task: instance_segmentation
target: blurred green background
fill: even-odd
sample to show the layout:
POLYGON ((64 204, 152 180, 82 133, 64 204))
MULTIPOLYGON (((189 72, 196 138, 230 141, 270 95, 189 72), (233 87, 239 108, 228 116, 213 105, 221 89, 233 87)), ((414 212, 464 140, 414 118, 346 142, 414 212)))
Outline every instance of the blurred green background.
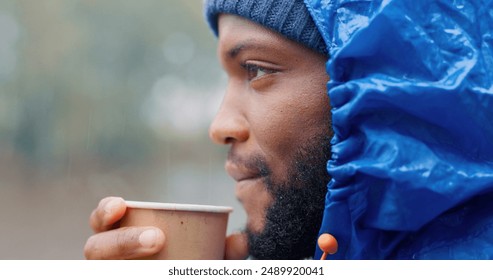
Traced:
POLYGON ((225 80, 215 55, 216 40, 204 21, 201 0, 79 0, 1 0, 0 5, 0 259, 82 259, 84 243, 91 233, 88 223, 88 217, 101 198, 112 195, 134 200, 230 205, 236 209, 230 218, 229 232, 239 229, 244 221, 244 214, 234 197, 234 183, 224 172, 223 165, 227 150, 211 143, 207 135, 208 126, 221 102, 225 80))

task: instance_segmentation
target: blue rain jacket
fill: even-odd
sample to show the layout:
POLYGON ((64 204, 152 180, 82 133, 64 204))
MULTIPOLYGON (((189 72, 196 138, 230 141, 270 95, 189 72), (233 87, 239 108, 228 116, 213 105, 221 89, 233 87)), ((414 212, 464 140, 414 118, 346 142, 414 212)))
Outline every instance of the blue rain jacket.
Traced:
MULTIPOLYGON (((339 242, 339 251, 328 258, 341 259, 493 259, 493 0, 304 0, 327 44, 331 57, 327 63, 327 70, 331 78, 328 84, 328 92, 331 102, 334 134, 332 156, 326 167, 332 178, 329 184, 323 221, 320 232, 333 234, 339 242)), ((321 253, 318 248, 315 257, 319 258, 321 253)))

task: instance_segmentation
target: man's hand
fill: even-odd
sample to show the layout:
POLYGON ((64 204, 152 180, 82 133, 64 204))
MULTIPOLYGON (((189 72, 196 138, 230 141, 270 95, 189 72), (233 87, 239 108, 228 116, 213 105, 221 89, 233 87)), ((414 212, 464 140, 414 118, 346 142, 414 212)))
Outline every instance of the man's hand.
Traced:
POLYGON ((230 260, 243 260, 247 258, 248 256, 248 246, 247 237, 245 233, 234 233, 227 237, 225 247, 226 247, 225 252, 225 259, 230 260))
POLYGON ((84 248, 84 254, 87 259, 132 259, 150 256, 158 252, 164 247, 165 241, 165 237, 163 233, 159 228, 153 227, 128 227, 118 228, 118 223, 125 213, 126 207, 124 199, 115 197, 108 197, 101 200, 98 206, 92 213, 90 217, 90 225, 95 233, 87 241, 84 248))

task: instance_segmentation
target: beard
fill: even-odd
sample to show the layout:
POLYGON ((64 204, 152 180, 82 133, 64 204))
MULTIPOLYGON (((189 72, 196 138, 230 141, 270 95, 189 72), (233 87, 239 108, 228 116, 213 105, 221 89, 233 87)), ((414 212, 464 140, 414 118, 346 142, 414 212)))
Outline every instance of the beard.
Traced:
POLYGON ((254 232, 249 229, 244 230, 248 237, 249 253, 253 259, 302 259, 311 258, 314 253, 325 204, 325 197, 327 190, 327 184, 330 178, 326 170, 326 165, 330 155, 330 140, 328 136, 320 136, 300 148, 295 154, 292 167, 289 168, 288 176, 281 182, 273 181, 270 170, 264 160, 258 158, 255 160, 257 167, 266 175, 264 181, 267 189, 274 199, 272 205, 266 210, 265 227, 261 232, 254 232))

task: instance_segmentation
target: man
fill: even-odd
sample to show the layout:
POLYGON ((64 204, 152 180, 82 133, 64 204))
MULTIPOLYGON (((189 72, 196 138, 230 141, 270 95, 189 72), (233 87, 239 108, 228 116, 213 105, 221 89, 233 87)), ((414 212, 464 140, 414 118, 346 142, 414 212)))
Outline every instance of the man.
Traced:
MULTIPOLYGON (((329 179, 325 167, 330 154, 330 119, 329 102, 326 92, 326 84, 329 79, 325 71, 326 47, 315 25, 302 1, 291 1, 292 8, 280 4, 274 5, 279 11, 275 14, 263 16, 276 16, 272 22, 283 32, 292 32, 299 40, 289 39, 277 32, 238 15, 234 12, 242 7, 230 7, 230 14, 222 13, 222 3, 210 1, 209 6, 211 19, 219 32, 218 56, 229 78, 228 85, 221 108, 210 128, 210 137, 216 143, 231 146, 225 169, 237 182, 236 193, 246 211, 248 219, 246 232, 249 240, 249 254, 257 258, 281 259, 288 258, 307 258, 312 256, 322 216, 327 183, 329 179)), ((91 221, 96 232, 101 232, 88 242, 86 253, 87 258, 129 258, 155 252, 164 242, 162 232, 157 231, 157 241, 147 241, 153 233, 138 236, 143 229, 118 229, 114 231, 107 231, 124 213, 123 200, 102 200, 91 221), (144 244, 151 244, 151 248, 139 246, 139 241, 144 244)), ((246 257, 246 252, 236 252, 229 250, 226 257, 246 257)), ((234 242, 233 248, 239 245, 234 242)))
MULTIPOLYGON (((306 1, 296 0, 274 1, 231 1, 211 0, 206 3, 207 18, 218 39, 218 56, 229 78, 222 106, 210 129, 213 142, 230 146, 226 170, 237 181, 236 192, 246 211, 248 219, 245 231, 228 238, 225 258, 296 259, 320 257, 320 248, 314 253, 318 236, 325 232, 333 234, 339 243, 339 251, 331 257, 340 259, 433 258, 493 258, 493 121, 493 97, 492 78, 493 61, 491 36, 493 1, 483 1, 483 11, 471 4, 453 5, 445 1, 306 1), (326 92, 327 75, 324 68, 330 51, 331 57, 327 64, 330 102, 326 92)), ((121 198, 105 198, 91 215, 91 224, 96 233, 86 242, 85 253, 87 258, 132 258, 150 255, 161 249, 166 243, 164 233, 154 228, 114 228, 126 210, 121 198)))

